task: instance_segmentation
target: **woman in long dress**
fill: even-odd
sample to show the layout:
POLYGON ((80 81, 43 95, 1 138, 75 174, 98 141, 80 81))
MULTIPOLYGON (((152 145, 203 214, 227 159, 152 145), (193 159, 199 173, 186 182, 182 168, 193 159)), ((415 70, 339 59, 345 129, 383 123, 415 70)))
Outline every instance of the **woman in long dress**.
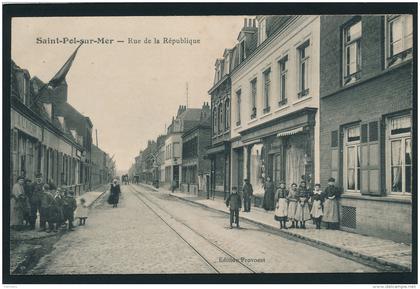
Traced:
POLYGON ((274 185, 270 178, 271 177, 267 177, 267 180, 264 186, 265 193, 264 194, 263 207, 266 211, 270 211, 274 210, 275 206, 274 197, 274 185))
POLYGON ((297 223, 299 220, 300 224, 300 228, 304 229, 306 228, 305 223, 307 221, 311 219, 308 201, 309 197, 309 193, 306 187, 306 183, 305 181, 301 181, 301 183, 299 187, 297 197, 298 195, 298 199, 295 216, 296 223, 296 227, 299 228, 298 224, 297 223))
POLYGON ((291 185, 291 189, 287 197, 288 203, 288 210, 287 217, 288 215, 288 220, 292 222, 292 226, 289 228, 295 228, 295 215, 297 206, 298 196, 297 186, 295 182, 291 185))
POLYGON ((22 177, 18 177, 17 181, 18 182, 13 185, 11 197, 11 201, 10 222, 10 226, 13 228, 18 228, 23 225, 24 211, 24 205, 26 201, 26 199, 24 189, 24 178, 22 177))
POLYGON ((110 195, 108 200, 109 204, 113 204, 113 208, 116 208, 119 201, 119 196, 121 193, 120 186, 118 183, 117 179, 114 179, 111 185, 110 191, 110 195))
POLYGON ((339 188, 335 186, 335 179, 331 177, 328 181, 328 186, 325 190, 324 212, 323 221, 327 223, 327 229, 334 229, 338 226, 339 220, 339 216, 338 199, 340 196, 340 192, 339 188))

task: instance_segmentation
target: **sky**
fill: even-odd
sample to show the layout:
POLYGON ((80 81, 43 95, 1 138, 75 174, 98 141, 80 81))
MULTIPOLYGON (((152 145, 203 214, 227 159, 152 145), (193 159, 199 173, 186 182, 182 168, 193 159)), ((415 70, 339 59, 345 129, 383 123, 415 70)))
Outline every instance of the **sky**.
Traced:
POLYGON ((66 79, 68 86, 68 102, 74 107, 92 120, 94 127, 92 136, 95 143, 95 128, 98 132, 98 146, 111 155, 115 154, 117 169, 123 171, 128 169, 141 149, 146 148, 148 139, 154 139, 165 132, 165 125, 169 125, 179 106, 186 104, 186 83, 188 82, 189 107, 201 107, 204 102, 210 102, 210 97, 207 92, 212 86, 214 75, 214 66, 216 59, 222 57, 225 48, 230 48, 234 46, 245 16, 212 16, 148 17, 58 17, 16 18, 12 19, 12 58, 19 67, 29 70, 31 77, 36 76, 47 83, 66 61, 79 44, 70 42, 73 38, 82 39, 94 39, 101 38, 113 40, 112 44, 98 43, 85 44, 81 46, 66 79), (179 44, 163 43, 164 38, 195 40, 199 39, 199 43, 191 44, 179 44), (54 39, 58 38, 66 43, 48 44, 48 38, 54 39), (152 43, 145 43, 145 38, 149 39, 152 43), (155 44, 155 38, 161 42, 155 44), (133 39, 129 44, 129 38, 133 39))

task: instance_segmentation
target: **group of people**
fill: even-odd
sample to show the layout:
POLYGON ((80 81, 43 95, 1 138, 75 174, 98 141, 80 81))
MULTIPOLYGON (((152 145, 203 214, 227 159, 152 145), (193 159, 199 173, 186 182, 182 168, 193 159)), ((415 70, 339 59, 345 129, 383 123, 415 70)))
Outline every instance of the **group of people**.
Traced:
MULTIPOLYGON (((274 217, 280 224, 280 229, 297 228, 306 229, 306 222, 312 219, 315 224, 317 229, 321 229, 321 222, 325 222, 328 229, 335 229, 339 221, 339 214, 338 199, 340 196, 341 191, 335 184, 335 179, 331 177, 328 181, 328 185, 323 192, 320 184, 315 184, 314 189, 309 189, 305 180, 301 181, 299 187, 293 182, 288 190, 285 182, 280 182, 276 189, 269 176, 264 186, 265 192, 262 207, 267 211, 274 211, 274 217), (290 228, 286 224, 287 221, 291 222, 290 228)), ((232 228, 234 222, 239 229, 239 211, 242 206, 242 198, 244 204, 244 212, 250 212, 251 208, 251 199, 253 195, 253 188, 248 179, 245 179, 242 191, 242 197, 238 193, 237 187, 232 187, 232 192, 226 200, 226 206, 230 207, 230 227, 232 228)))
POLYGON ((10 224, 12 229, 26 229, 34 230, 37 218, 39 214, 40 231, 52 232, 51 231, 57 232, 61 228, 67 228, 73 232, 74 226, 73 222, 75 218, 79 218, 79 225, 84 225, 87 218, 88 209, 83 198, 80 199, 80 204, 78 205, 73 191, 61 187, 57 188, 52 182, 44 183, 42 178, 42 174, 37 173, 35 183, 21 176, 17 177, 17 182, 13 185, 11 197, 11 201, 10 224))

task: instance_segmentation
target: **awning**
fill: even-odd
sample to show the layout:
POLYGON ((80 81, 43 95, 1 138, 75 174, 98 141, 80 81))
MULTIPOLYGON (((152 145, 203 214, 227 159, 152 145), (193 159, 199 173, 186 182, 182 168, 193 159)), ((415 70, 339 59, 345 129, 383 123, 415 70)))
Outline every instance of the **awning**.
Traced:
POLYGON ((277 134, 278 137, 293 135, 303 131, 304 130, 303 127, 299 127, 294 129, 284 131, 277 134))

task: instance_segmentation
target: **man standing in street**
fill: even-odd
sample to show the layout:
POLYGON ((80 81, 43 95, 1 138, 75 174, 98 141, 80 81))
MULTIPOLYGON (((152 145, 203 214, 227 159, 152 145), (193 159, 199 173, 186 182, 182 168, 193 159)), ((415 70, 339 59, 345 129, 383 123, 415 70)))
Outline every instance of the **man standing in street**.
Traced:
POLYGON ((245 212, 250 212, 251 204, 251 198, 253 194, 253 188, 248 179, 244 179, 243 192, 244 211, 245 212))
POLYGON ((35 229, 35 225, 37 217, 37 213, 39 210, 40 218, 40 227, 44 229, 45 231, 45 227, 46 217, 43 211, 41 213, 41 196, 43 192, 43 188, 44 184, 42 179, 42 175, 43 174, 39 173, 34 177, 36 177, 35 182, 31 191, 31 194, 29 199, 31 210, 30 217, 31 215, 30 223, 30 227, 32 230, 35 229))
POLYGON ((241 198, 238 193, 237 191, 237 187, 232 187, 232 192, 229 196, 226 201, 226 206, 230 208, 230 228, 232 228, 232 223, 236 223, 237 228, 239 228, 239 212, 241 208, 241 198))

